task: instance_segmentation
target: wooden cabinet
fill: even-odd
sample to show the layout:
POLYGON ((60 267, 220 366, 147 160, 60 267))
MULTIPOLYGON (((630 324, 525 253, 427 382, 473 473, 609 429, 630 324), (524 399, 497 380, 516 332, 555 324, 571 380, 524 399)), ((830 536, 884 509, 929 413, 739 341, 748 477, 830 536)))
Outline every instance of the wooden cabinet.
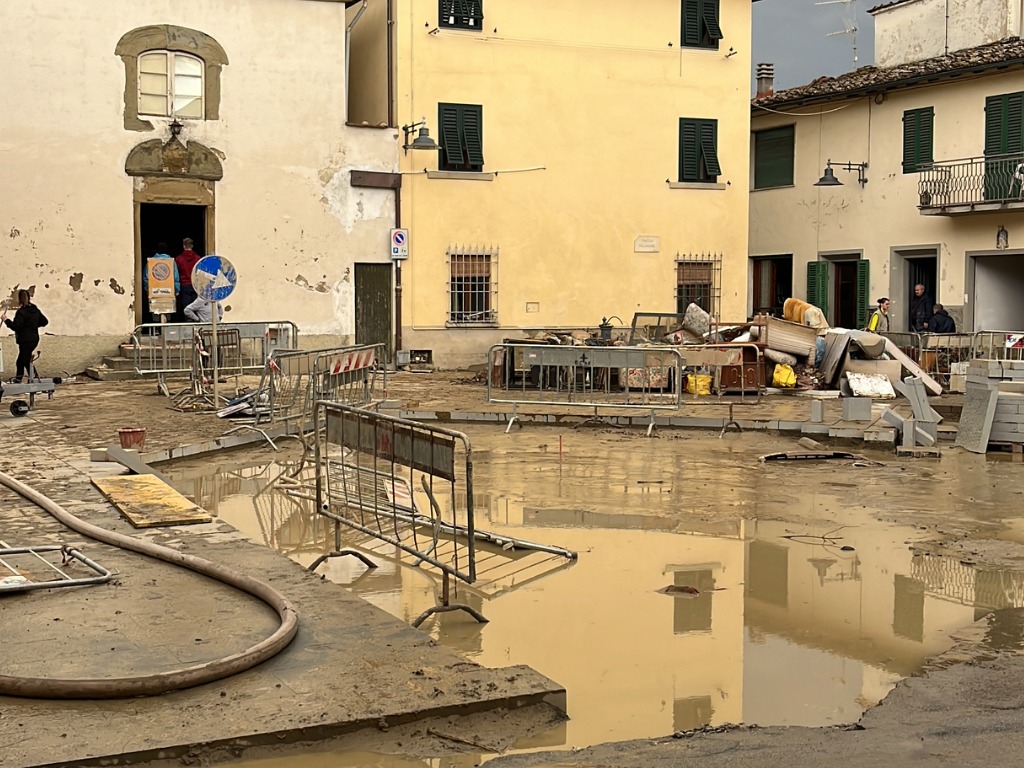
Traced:
POLYGON ((766 375, 767 371, 763 353, 759 356, 757 351, 752 347, 746 345, 742 348, 742 363, 735 365, 724 365, 720 369, 719 389, 723 392, 745 392, 751 394, 756 394, 760 388, 767 385, 766 375))

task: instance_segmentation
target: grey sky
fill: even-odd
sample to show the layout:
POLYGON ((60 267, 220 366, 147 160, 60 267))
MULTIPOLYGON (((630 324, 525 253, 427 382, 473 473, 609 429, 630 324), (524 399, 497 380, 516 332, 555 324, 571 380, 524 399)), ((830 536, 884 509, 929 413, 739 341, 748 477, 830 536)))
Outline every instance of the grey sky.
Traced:
POLYGON ((873 20, 866 9, 880 4, 882 0, 855 0, 849 3, 840 2, 826 5, 816 5, 816 0, 762 0, 753 4, 753 65, 763 62, 775 63, 777 90, 805 84, 822 75, 834 76, 853 70, 853 36, 844 34, 828 37, 829 33, 844 30, 855 18, 858 28, 856 37, 858 61, 857 67, 873 64, 873 20))

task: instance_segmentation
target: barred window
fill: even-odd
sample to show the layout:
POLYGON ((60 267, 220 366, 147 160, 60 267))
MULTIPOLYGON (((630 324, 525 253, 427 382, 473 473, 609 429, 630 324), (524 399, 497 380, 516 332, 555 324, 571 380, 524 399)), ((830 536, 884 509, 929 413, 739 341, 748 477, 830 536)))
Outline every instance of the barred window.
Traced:
POLYGON ((439 26, 443 27, 478 30, 481 28, 483 19, 482 0, 439 0, 439 13, 440 21, 439 26))
POLYGON ((453 324, 497 324, 497 249, 469 247, 449 247, 447 255, 449 264, 449 322, 453 324))
POLYGON ((714 317, 718 317, 720 306, 721 278, 721 254, 691 254, 684 257, 677 255, 676 278, 676 296, 677 312, 683 314, 691 303, 699 306, 714 317))

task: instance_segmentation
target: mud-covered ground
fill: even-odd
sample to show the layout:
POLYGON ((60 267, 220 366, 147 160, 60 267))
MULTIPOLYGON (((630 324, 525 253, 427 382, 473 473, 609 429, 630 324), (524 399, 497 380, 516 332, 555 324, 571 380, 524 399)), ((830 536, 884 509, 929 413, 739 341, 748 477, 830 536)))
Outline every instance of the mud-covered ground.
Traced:
MULTIPOLYGON (((1007 454, 974 455, 945 443, 941 459, 897 459, 891 452, 847 444, 833 446, 861 454, 867 461, 762 463, 762 454, 799 448, 794 437, 764 431, 718 436, 718 432, 658 430, 652 439, 640 431, 598 425, 512 428, 451 424, 472 437, 479 514, 491 524, 540 530, 557 542, 560 531, 574 530, 573 541, 594 529, 612 532, 744 539, 739 524, 757 523, 761 532, 751 537, 777 546, 787 534, 821 535, 840 529, 841 544, 854 545, 861 560, 926 583, 927 616, 966 602, 959 643, 935 644, 942 661, 898 685, 881 706, 870 708, 855 728, 729 728, 720 723, 677 739, 670 724, 652 737, 581 748, 543 736, 558 717, 478 715, 361 732, 331 743, 253 753, 255 767, 317 768, 322 765, 469 766, 488 760, 499 766, 667 766, 698 758, 708 766, 785 764, 810 766, 841 760, 851 765, 1013 765, 1024 741, 1019 681, 1022 671, 1016 571, 1024 569, 1024 465, 1007 454), (957 579, 969 578, 974 591, 991 579, 977 574, 995 574, 1010 587, 1003 605, 970 604, 957 579), (951 583, 927 580, 940 571, 951 583), (531 752, 499 756, 514 748, 531 752)), ((147 427, 149 450, 215 438, 231 426, 206 414, 174 412, 152 383, 89 383, 66 384, 52 402, 42 401, 31 417, 71 434, 80 446, 97 447, 115 442, 117 426, 147 427)), ((487 412, 485 385, 473 373, 402 374, 389 379, 387 397, 409 410, 487 412)), ((768 400, 763 409, 801 417, 809 404, 768 400)), ((601 592, 581 596, 569 611, 597 611, 603 606, 601 592)), ((198 752, 197 763, 226 764, 239 755, 198 752)), ((744 595, 746 577, 739 577, 733 587, 744 595)), ((756 620, 769 623, 775 615, 762 611, 756 620)), ((809 672, 795 667, 785 671, 796 678, 809 672)), ((892 601, 891 580, 883 599, 892 601)), ((961 619, 947 614, 945 626, 961 619)))

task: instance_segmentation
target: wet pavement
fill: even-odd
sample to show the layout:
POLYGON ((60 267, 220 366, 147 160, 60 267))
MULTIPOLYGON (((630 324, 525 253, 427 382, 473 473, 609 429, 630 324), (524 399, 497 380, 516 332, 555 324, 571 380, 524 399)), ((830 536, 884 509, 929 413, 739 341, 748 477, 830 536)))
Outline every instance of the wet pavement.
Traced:
MULTIPOLYGON (((419 634, 485 667, 528 665, 567 688, 570 722, 531 723, 525 741, 495 722, 472 731, 469 720, 403 732, 404 726, 339 744, 306 745, 298 756, 274 755, 250 765, 310 768, 321 765, 421 766, 423 759, 390 755, 433 755, 426 765, 470 766, 509 750, 568 749, 641 738, 642 747, 571 752, 573 765, 642 765, 672 732, 736 722, 796 726, 854 722, 904 677, 918 673, 929 659, 953 647, 955 632, 979 619, 990 622, 980 642, 961 657, 974 657, 984 645, 1003 653, 1019 644, 1020 623, 982 618, 1023 603, 1020 463, 1002 455, 978 456, 945 446, 941 460, 895 459, 889 451, 856 447, 869 461, 761 463, 764 453, 797 448, 795 438, 764 430, 739 434, 661 429, 649 440, 642 431, 569 423, 556 427, 454 425, 470 434, 474 449, 478 526, 579 550, 579 562, 539 556, 496 568, 458 595, 492 619, 482 627, 460 613, 431 618, 419 634)), ((16 467, 71 500, 81 497, 82 450, 113 442, 113 425, 149 427, 148 451, 216 437, 228 426, 206 415, 174 413, 149 384, 68 386, 58 391, 59 404, 43 402, 28 420, 4 420, 11 442, 27 447, 16 467), (61 442, 72 469, 60 469, 35 452, 61 442)), ((261 446, 161 468, 193 489, 200 504, 218 514, 221 535, 236 529, 260 548, 227 534, 230 556, 243 561, 271 547, 306 565, 333 544, 333 527, 293 499, 260 492, 290 455, 261 446)), ((370 572, 353 559, 336 559, 321 567, 329 579, 407 623, 434 602, 438 581, 392 549, 347 535, 346 544, 365 550, 381 567, 370 572)), ((476 405, 485 388, 448 377, 416 376, 391 382, 389 394, 406 410, 476 405)), ((710 755, 723 738, 729 751, 754 748, 774 730, 699 736, 671 759, 710 755)), ((923 689, 920 681, 951 677, 954 691, 968 673, 951 667, 902 684, 870 715, 878 736, 886 735, 875 714, 923 689)), ((811 744, 827 752, 831 730, 795 729, 788 748, 811 744)), ((570 763, 567 752, 559 757, 508 756, 497 762, 513 765, 570 763)), ((789 399, 770 414, 811 409, 789 399)), ((997 658, 996 682, 1013 668, 997 658)), ((245 613, 226 603, 221 614, 245 613)))

